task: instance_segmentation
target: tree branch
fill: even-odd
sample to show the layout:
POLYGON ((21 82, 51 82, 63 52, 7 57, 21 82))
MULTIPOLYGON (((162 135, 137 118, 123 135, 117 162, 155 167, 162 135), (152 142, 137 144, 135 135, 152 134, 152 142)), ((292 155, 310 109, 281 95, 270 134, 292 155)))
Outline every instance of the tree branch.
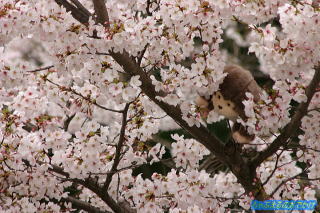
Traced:
POLYGON ((119 141, 116 147, 116 151, 113 164, 109 174, 107 175, 105 183, 103 187, 104 189, 108 190, 110 184, 113 176, 117 170, 117 168, 120 162, 121 152, 122 147, 125 140, 125 131, 127 123, 127 114, 130 104, 131 103, 127 103, 123 111, 122 124, 120 132, 119 141))
POLYGON ((102 24, 104 26, 108 27, 110 26, 108 14, 106 6, 104 0, 92 0, 93 2, 95 12, 96 16, 96 22, 102 24))
POLYGON ((139 56, 138 57, 138 64, 141 65, 142 60, 145 53, 149 45, 150 44, 146 44, 143 50, 141 51, 139 56))
POLYGON ((48 69, 55 67, 53 65, 45 67, 32 70, 27 71, 25 72, 29 72, 32 73, 41 71, 46 70, 50 70, 48 69))
MULTIPOLYGON (((66 177, 69 178, 70 174, 69 176, 69 173, 65 172, 63 168, 52 164, 50 164, 51 168, 49 166, 48 170, 51 171, 55 172, 56 173, 66 177)), ((39 162, 40 166, 42 164, 46 164, 43 162, 37 161, 38 164, 39 162)))
MULTIPOLYGON (((130 206, 125 203, 118 203, 111 197, 110 196, 107 191, 104 190, 101 186, 97 184, 95 179, 90 178, 86 178, 85 180, 75 178, 73 179, 69 179, 67 180, 81 185, 89 189, 93 192, 109 206, 114 212, 121 213, 135 213, 136 211, 130 207, 130 206)), ((49 170, 56 173, 64 176, 68 178, 70 177, 69 173, 65 172, 63 168, 55 165, 50 164, 51 168, 49 168, 49 170)), ((44 162, 42 162, 38 161, 39 164, 44 164, 44 162)))
POLYGON ((114 212, 119 213, 133 213, 137 212, 125 203, 117 203, 108 193, 108 192, 94 182, 92 179, 88 178, 84 181, 79 179, 74 180, 75 183, 78 183, 89 189, 93 192, 107 204, 114 212))
POLYGON ((79 93, 73 89, 65 86, 62 86, 54 82, 47 78, 45 78, 45 80, 58 87, 60 90, 70 92, 80 97, 89 103, 94 105, 104 110, 113 112, 118 113, 123 113, 123 111, 121 110, 117 110, 105 107, 97 103, 96 100, 92 100, 90 97, 82 95, 83 94, 79 93))
POLYGON ((89 17, 91 17, 86 13, 81 10, 83 9, 78 8, 75 6, 71 4, 66 0, 55 0, 55 2, 60 6, 64 6, 62 7, 66 8, 67 12, 71 12, 71 15, 77 20, 81 23, 85 25, 87 25, 89 21, 89 17))
POLYGON ((264 199, 265 195, 264 189, 253 184, 253 179, 255 176, 255 170, 251 170, 240 154, 235 148, 232 144, 225 145, 215 136, 210 133, 208 129, 203 126, 198 127, 194 126, 189 126, 187 122, 181 117, 182 113, 178 106, 176 107, 170 105, 164 102, 160 101, 155 97, 160 96, 164 97, 165 93, 163 92, 156 92, 155 88, 150 79, 147 73, 145 73, 142 69, 129 55, 125 50, 123 54, 119 53, 112 52, 110 53, 117 63, 123 67, 123 70, 131 76, 139 75, 142 83, 140 87, 145 94, 172 118, 183 128, 187 131, 197 140, 201 143, 222 162, 229 166, 231 170, 236 176, 241 184, 245 188, 246 192, 255 192, 257 195, 257 199, 262 200, 264 199))
POLYGON ((285 145, 292 135, 292 133, 296 132, 299 128, 300 127, 302 118, 307 114, 309 104, 310 104, 312 98, 316 91, 320 81, 320 67, 316 67, 314 75, 312 80, 307 88, 305 92, 307 97, 307 101, 305 102, 300 103, 294 115, 289 124, 287 124, 282 133, 275 139, 271 145, 267 147, 264 151, 260 152, 257 157, 254 158, 250 163, 251 168, 254 169, 258 167, 261 163, 269 157, 273 155, 281 146, 285 145))
POLYGON ((277 156, 274 168, 270 175, 268 177, 262 184, 263 185, 267 184, 269 181, 273 176, 276 171, 279 167, 278 166, 279 160, 281 155, 284 151, 283 149, 279 155, 277 155, 277 156))
POLYGON ((98 208, 95 207, 84 201, 82 201, 78 199, 71 196, 69 196, 67 197, 62 199, 62 201, 67 202, 69 202, 73 204, 71 205, 75 208, 79 209, 84 210, 91 213, 112 213, 109 211, 103 211, 98 208))
POLYGON ((305 169, 300 173, 297 174, 284 180, 271 192, 270 197, 271 199, 273 196, 281 187, 282 186, 288 182, 298 178, 300 176, 306 171, 308 167, 305 169))
POLYGON ((162 97, 166 95, 164 92, 156 92, 154 86, 151 81, 147 73, 145 73, 140 66, 132 60, 127 52, 122 53, 124 54, 114 52, 110 54, 120 66, 121 65, 126 73, 127 73, 131 76, 139 75, 142 83, 141 88, 144 93, 163 110, 171 117, 182 127, 191 133, 193 133, 193 136, 205 145, 209 150, 213 152, 217 152, 216 155, 220 157, 222 161, 226 161, 223 159, 225 155, 223 154, 224 146, 222 142, 208 131, 205 127, 201 126, 202 127, 195 127, 197 126, 190 127, 187 123, 182 117, 182 113, 179 107, 174 107, 155 98, 158 96, 162 97))
MULTIPOLYGON (((141 88, 144 93, 156 104, 178 123, 183 128, 187 131, 197 140, 201 143, 217 157, 222 162, 228 165, 233 173, 234 173, 247 193, 252 192, 257 200, 265 200, 267 196, 259 180, 258 180, 254 186, 253 180, 255 177, 255 169, 250 168, 234 145, 229 143, 226 145, 219 140, 216 136, 211 134, 208 129, 203 126, 198 127, 194 126, 190 127, 186 121, 181 117, 182 113, 179 107, 174 107, 164 102, 160 101, 155 97, 160 96, 164 96, 165 92, 157 92, 152 82, 147 73, 145 73, 138 63, 125 51, 122 53, 110 52, 110 54, 115 61, 120 65, 129 76, 139 75, 142 83, 141 88)), ((93 0, 95 12, 97 16, 96 21, 102 24, 106 27, 109 27, 109 23, 107 10, 103 0, 93 0)), ((104 192, 101 198, 107 202, 111 202, 105 196, 103 199, 104 192)))
POLYGON ((88 8, 86 8, 77 0, 71 0, 72 3, 81 11, 88 16, 89 16, 93 15, 86 9, 88 8))
POLYGON ((150 10, 151 3, 150 0, 147 0, 147 4, 146 9, 147 15, 150 16, 152 15, 152 12, 150 10))

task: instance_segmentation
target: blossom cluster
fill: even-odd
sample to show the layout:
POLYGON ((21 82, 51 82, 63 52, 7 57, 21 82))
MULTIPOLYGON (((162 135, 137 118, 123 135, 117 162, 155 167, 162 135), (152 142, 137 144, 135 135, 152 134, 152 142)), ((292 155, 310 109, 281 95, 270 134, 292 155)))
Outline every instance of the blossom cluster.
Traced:
POLYGON ((171 154, 175 157, 174 161, 175 161, 177 167, 182 167, 186 169, 188 168, 192 169, 193 168, 197 168, 199 165, 199 161, 202 160, 203 156, 208 155, 209 151, 201 144, 197 143, 194 139, 184 139, 183 136, 180 136, 176 134, 171 136, 176 142, 172 143, 172 149, 171 154))
POLYGON ((248 126, 248 130, 250 133, 262 136, 266 136, 274 134, 277 134, 279 130, 283 128, 290 120, 290 116, 289 111, 291 107, 291 102, 295 101, 299 103, 308 101, 305 92, 305 86, 301 84, 297 81, 276 81, 272 89, 269 93, 263 93, 261 96, 261 100, 257 103, 254 102, 252 94, 247 93, 247 100, 243 101, 243 103, 245 106, 245 112, 247 117, 248 117, 247 121, 240 120, 238 121, 248 126))
POLYGON ((181 212, 188 209, 188 211, 193 212, 192 209, 195 209, 194 212, 223 212, 231 203, 233 198, 240 196, 243 192, 236 181, 236 177, 231 174, 220 173, 211 178, 205 171, 200 172, 195 170, 184 172, 177 172, 176 170, 172 170, 165 176, 155 173, 153 175, 151 179, 144 179, 140 176, 136 177, 134 181, 134 187, 128 190, 125 196, 127 197, 131 197, 133 202, 141 212, 162 212, 164 208, 170 210, 170 212, 181 212), (192 205, 190 205, 190 200, 193 200, 192 205))
POLYGON ((319 45, 319 28, 315 26, 319 25, 320 18, 319 16, 318 7, 314 6, 310 0, 300 1, 296 5, 286 4, 278 8, 279 20, 281 26, 281 30, 270 24, 263 28, 262 27, 252 26, 255 37, 251 43, 250 51, 255 53, 259 58, 261 63, 261 69, 270 75, 271 78, 275 80, 284 80, 286 79, 293 80, 299 77, 303 79, 302 80, 313 73, 313 66, 319 62, 320 56, 320 51, 311 47, 319 45))

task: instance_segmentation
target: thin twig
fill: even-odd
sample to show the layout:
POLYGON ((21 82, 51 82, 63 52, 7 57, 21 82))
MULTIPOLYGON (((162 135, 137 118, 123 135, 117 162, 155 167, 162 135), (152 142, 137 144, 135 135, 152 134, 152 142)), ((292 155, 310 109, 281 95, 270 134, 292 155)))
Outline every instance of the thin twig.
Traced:
POLYGON ((272 198, 273 196, 281 187, 282 186, 288 182, 292 180, 297 179, 297 177, 298 177, 304 173, 309 167, 305 168, 301 173, 298 173, 298 174, 284 180, 271 192, 273 193, 270 193, 269 197, 272 198))
POLYGON ((320 112, 320 108, 314 108, 307 111, 310 112, 315 111, 320 112))
MULTIPOLYGON (((117 203, 106 191, 102 189, 102 187, 98 185, 95 179, 89 178, 84 179, 79 179, 75 178, 71 179, 69 173, 64 171, 64 168, 54 165, 50 164, 49 171, 51 171, 66 177, 66 181, 69 181, 74 183, 79 184, 92 191, 93 192, 105 202, 114 212, 125 213, 132 213, 137 212, 129 207, 131 206, 124 205, 126 204, 124 203, 117 203)), ((37 161, 40 165, 42 164, 46 164, 45 162, 37 161)))
POLYGON ((299 177, 295 178, 298 179, 311 181, 315 181, 320 180, 320 176, 319 178, 309 178, 299 177))
POLYGON ((0 145, 0 149, 1 148, 3 143, 4 143, 5 136, 3 135, 0 145))
POLYGON ((33 70, 25 71, 28 72, 32 73, 41 71, 48 70, 54 67, 52 64, 51 66, 47 66, 47 67, 40 68, 33 70))
POLYGON ((277 154, 277 156, 275 166, 273 170, 266 180, 261 184, 264 185, 269 182, 269 181, 274 174, 275 172, 278 168, 278 163, 281 155, 284 151, 283 149, 280 154, 277 154))
POLYGON ((141 65, 142 60, 145 53, 149 45, 149 44, 150 43, 146 44, 143 50, 141 51, 139 56, 138 57, 138 64, 141 65))
POLYGON ((109 174, 107 175, 103 188, 107 190, 108 189, 112 179, 112 177, 114 173, 111 173, 116 171, 119 164, 120 163, 121 151, 123 145, 125 140, 125 133, 127 122, 127 115, 130 104, 131 103, 127 103, 124 108, 123 112, 122 121, 122 125, 121 127, 119 141, 116 148, 116 151, 113 164, 109 174))
POLYGON ((80 97, 89 102, 89 103, 94 105, 98 107, 107 111, 109 111, 119 113, 123 113, 123 111, 121 110, 117 110, 108 108, 101 105, 97 103, 95 102, 97 101, 92 100, 88 97, 83 96, 82 94, 75 91, 74 89, 63 86, 60 85, 54 82, 47 78, 45 80, 56 86, 61 89, 65 91, 70 92, 80 97))

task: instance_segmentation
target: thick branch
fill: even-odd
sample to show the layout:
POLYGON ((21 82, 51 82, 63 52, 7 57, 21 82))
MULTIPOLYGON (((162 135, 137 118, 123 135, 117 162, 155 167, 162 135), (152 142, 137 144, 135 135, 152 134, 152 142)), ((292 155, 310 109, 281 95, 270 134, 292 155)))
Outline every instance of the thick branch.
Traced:
POLYGON ((104 0, 92 0, 93 2, 95 12, 96 16, 96 22, 108 27, 109 27, 109 19, 107 9, 104 0))
POLYGON ((315 73, 312 80, 306 90, 307 101, 299 104, 299 105, 292 119, 289 124, 287 124, 283 131, 273 142, 268 148, 258 154, 258 156, 254 158, 251 162, 251 166, 255 169, 257 167, 265 160, 269 157, 273 155, 281 146, 285 145, 292 135, 292 134, 298 130, 301 124, 301 121, 303 117, 307 114, 309 104, 310 104, 312 98, 315 93, 320 81, 320 67, 315 68, 315 73))
MULTIPOLYGON (((70 181, 81 185, 89 189, 93 192, 109 206, 114 212, 121 213, 135 213, 136 211, 130 208, 131 207, 125 204, 127 203, 118 203, 111 197, 110 196, 107 191, 104 190, 101 186, 97 184, 95 179, 90 178, 86 178, 85 180, 74 178, 76 179, 67 179, 70 181)), ((55 165, 51 165, 51 169, 50 167, 49 170, 56 173, 64 176, 68 178, 70 177, 69 173, 65 172, 63 168, 55 165)), ((43 162, 38 162, 39 164, 43 164, 43 162)))
POLYGON ((136 211, 132 209, 131 208, 130 206, 126 205, 124 204, 126 203, 121 203, 121 204, 117 202, 111 197, 110 196, 107 191, 104 190, 103 187, 101 187, 95 183, 92 179, 86 179, 85 181, 77 179, 77 180, 73 182, 78 183, 91 190, 92 191, 108 205, 114 212, 119 213, 135 213, 136 211))
POLYGON ((87 25, 89 21, 89 17, 90 17, 87 13, 83 12, 83 10, 71 4, 66 0, 55 0, 55 2, 60 6, 64 6, 62 7, 66 8, 67 12, 71 12, 71 15, 77 20, 81 23, 87 25))
MULTIPOLYGON (((50 166, 48 170, 51 171, 52 171, 56 173, 66 177, 69 178, 70 174, 69 176, 69 173, 65 172, 63 168, 55 165, 50 164, 50 166)), ((44 164, 44 162, 37 161, 37 163, 42 164, 44 164)))
MULTIPOLYGON (((201 143, 222 162, 228 165, 237 178, 240 183, 244 188, 247 193, 253 193, 255 199, 262 201, 267 199, 269 197, 266 193, 260 180, 254 176, 256 176, 255 169, 251 169, 242 157, 233 144, 224 145, 218 138, 210 133, 207 128, 202 126, 198 127, 194 126, 190 127, 186 121, 182 117, 182 113, 180 109, 158 100, 156 97, 166 95, 163 93, 157 92, 149 77, 135 61, 134 61, 125 50, 123 54, 111 52, 111 56, 123 67, 123 70, 131 76, 138 75, 142 83, 140 87, 144 93, 182 127, 187 131, 197 140, 201 143), (257 179, 255 183, 253 181, 255 177, 257 179)), ((266 213, 275 211, 263 211, 266 213)))
POLYGON ((194 126, 190 127, 186 121, 182 117, 182 113, 179 107, 175 107, 161 101, 156 98, 158 96, 164 96, 165 94, 160 92, 156 92, 150 78, 134 60, 130 58, 129 54, 125 52, 121 54, 112 52, 111 55, 123 68, 125 72, 132 76, 139 75, 142 83, 141 88, 144 93, 163 110, 179 124, 183 128, 187 131, 196 139, 212 152, 220 161, 228 165, 233 172, 237 177, 240 183, 243 185, 247 192, 254 191, 255 187, 251 184, 255 174, 254 170, 250 171, 240 154, 233 146, 226 146, 215 136, 210 133, 207 128, 202 126, 198 127, 194 126))
POLYGON ((62 199, 62 201, 68 202, 72 203, 73 208, 84 210, 91 213, 112 213, 109 211, 103 211, 98 208, 95 207, 84 201, 79 200, 76 198, 69 196, 67 197, 62 199))
POLYGON ((88 8, 86 8, 77 0, 71 0, 72 3, 80 10, 85 14, 88 16, 89 16, 93 15, 86 9, 88 8))
POLYGON ((202 143, 211 151, 217 156, 219 156, 221 161, 225 162, 224 145, 220 140, 213 135, 211 135, 209 131, 203 126, 199 127, 194 126, 190 127, 187 123, 182 117, 182 113, 179 107, 174 107, 155 98, 158 96, 163 96, 166 94, 162 92, 156 92, 154 86, 151 81, 149 77, 136 62, 131 59, 128 53, 124 52, 123 54, 117 53, 111 53, 111 55, 117 62, 119 64, 123 67, 124 71, 131 76, 139 75, 142 83, 141 88, 144 93, 154 102, 161 108, 171 117, 183 128, 192 134, 197 139, 202 143))

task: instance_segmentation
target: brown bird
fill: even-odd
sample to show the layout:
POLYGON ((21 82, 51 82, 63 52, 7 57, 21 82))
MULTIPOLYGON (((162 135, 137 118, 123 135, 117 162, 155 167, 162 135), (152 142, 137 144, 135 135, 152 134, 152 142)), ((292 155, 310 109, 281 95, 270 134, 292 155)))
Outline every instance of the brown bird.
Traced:
POLYGON ((224 116, 230 120, 232 120, 234 123, 232 130, 232 136, 235 141, 242 144, 249 143, 253 140, 255 136, 248 133, 246 127, 236 122, 237 118, 242 118, 245 122, 247 119, 244 109, 245 107, 242 102, 246 99, 246 92, 252 93, 255 102, 258 102, 260 99, 260 95, 262 91, 255 80, 250 72, 239 66, 234 65, 230 65, 225 67, 224 71, 227 75, 224 80, 220 87, 219 91, 216 92, 207 99, 201 96, 197 97, 196 104, 200 107, 200 112, 205 118, 211 110, 215 110, 219 114, 224 116))

